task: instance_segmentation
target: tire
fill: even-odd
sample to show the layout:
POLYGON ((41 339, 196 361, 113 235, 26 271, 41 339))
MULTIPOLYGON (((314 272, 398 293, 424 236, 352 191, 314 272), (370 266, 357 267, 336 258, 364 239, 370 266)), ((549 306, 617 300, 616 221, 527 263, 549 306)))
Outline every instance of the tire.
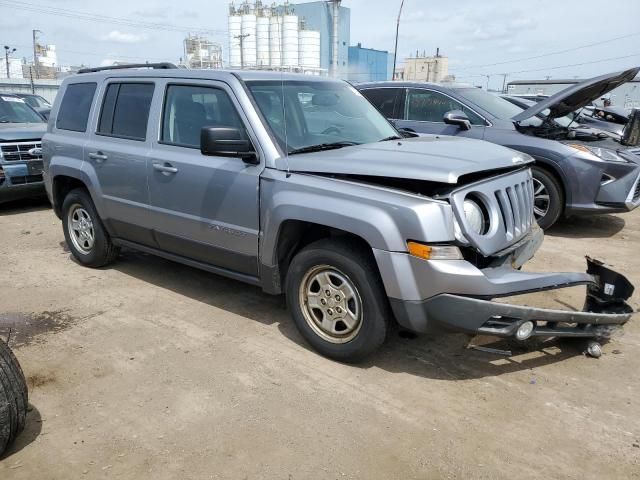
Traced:
POLYGON ((534 183, 534 214, 538 223, 541 228, 546 230, 556 223, 562 214, 564 207, 564 193, 562 187, 554 175, 542 168, 533 165, 532 172, 534 183), (548 199, 545 204, 545 193, 548 199))
POLYGON ((322 355, 338 361, 351 363, 360 361, 378 349, 385 341, 390 313, 387 297, 375 263, 369 252, 356 242, 326 239, 312 243, 295 255, 287 272, 285 287, 288 306, 298 330, 309 344, 322 355), (329 329, 325 327, 325 320, 333 324, 329 329))
POLYGON ((24 375, 20 366, 16 358, 8 346, 4 342, 0 340, 0 457, 4 453, 19 433, 23 431, 25 426, 28 403, 28 391, 24 375))
POLYGON ((87 267, 98 268, 113 262, 117 257, 119 250, 112 242, 103 224, 87 191, 83 189, 74 189, 67 194, 62 205, 62 218, 65 240, 73 256, 78 262, 87 267), (80 221, 84 220, 83 232, 74 231, 71 225, 73 219, 80 221), (88 236, 79 236, 83 234, 90 235, 92 242, 88 236))

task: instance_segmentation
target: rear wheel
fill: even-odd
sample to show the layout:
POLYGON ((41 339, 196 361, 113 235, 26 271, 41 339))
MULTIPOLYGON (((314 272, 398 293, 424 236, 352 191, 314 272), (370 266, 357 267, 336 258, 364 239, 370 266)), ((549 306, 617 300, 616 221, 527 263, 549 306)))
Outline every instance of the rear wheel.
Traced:
POLYGON ((0 457, 14 440, 17 435, 23 430, 25 426, 28 403, 28 391, 24 375, 20 366, 16 358, 8 346, 0 339, 0 457))
POLYGON ((541 228, 546 229, 550 228, 558 220, 562 213, 564 206, 564 197, 562 188, 557 179, 549 172, 539 167, 532 167, 534 198, 534 214, 538 224, 541 228))
POLYGON ((113 244, 100 219, 89 195, 84 189, 75 189, 68 193, 63 202, 62 208, 63 228, 66 242, 75 259, 83 265, 96 268, 104 266, 114 261, 119 251, 113 244))
POLYGON ((287 273, 286 286, 287 302, 297 328, 314 349, 332 359, 348 362, 359 361, 379 348, 385 340, 389 315, 388 301, 375 264, 370 255, 359 244, 338 240, 321 240, 306 247, 294 257, 287 273))

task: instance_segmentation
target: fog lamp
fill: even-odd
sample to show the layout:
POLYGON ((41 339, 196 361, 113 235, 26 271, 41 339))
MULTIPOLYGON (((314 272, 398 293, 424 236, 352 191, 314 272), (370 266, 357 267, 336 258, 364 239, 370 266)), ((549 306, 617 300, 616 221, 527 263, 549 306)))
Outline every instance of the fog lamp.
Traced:
POLYGON ((535 324, 531 321, 526 321, 519 326, 516 332, 515 336, 517 340, 525 340, 529 338, 532 334, 534 330, 535 324))

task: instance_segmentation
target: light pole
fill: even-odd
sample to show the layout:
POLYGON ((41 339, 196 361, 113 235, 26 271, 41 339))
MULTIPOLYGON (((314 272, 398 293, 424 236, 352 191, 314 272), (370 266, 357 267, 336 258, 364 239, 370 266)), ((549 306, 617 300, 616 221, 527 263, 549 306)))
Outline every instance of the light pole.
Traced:
POLYGON ((9 80, 10 76, 10 72, 9 55, 15 52, 17 48, 12 48, 6 45, 4 46, 5 52, 6 73, 9 80))
POLYGON ((401 3, 397 19, 396 32, 395 40, 394 57, 392 76, 392 81, 395 77, 396 67, 397 57, 398 39, 399 31, 399 27, 401 16, 402 11, 404 3, 404 0, 401 0, 401 3))

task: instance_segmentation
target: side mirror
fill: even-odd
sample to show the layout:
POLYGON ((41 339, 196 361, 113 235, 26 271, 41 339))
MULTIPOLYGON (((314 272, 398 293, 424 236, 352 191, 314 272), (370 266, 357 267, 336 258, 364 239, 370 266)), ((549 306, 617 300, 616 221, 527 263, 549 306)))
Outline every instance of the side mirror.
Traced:
POLYGON ((445 113, 443 117, 444 123, 452 125, 457 125, 460 129, 465 130, 471 130, 471 123, 467 115, 463 111, 459 110, 452 110, 445 113))
POLYGON ((200 147, 202 155, 242 158, 246 163, 255 164, 259 163, 255 151, 251 142, 244 131, 240 129, 232 127, 202 127, 201 132, 200 147))

